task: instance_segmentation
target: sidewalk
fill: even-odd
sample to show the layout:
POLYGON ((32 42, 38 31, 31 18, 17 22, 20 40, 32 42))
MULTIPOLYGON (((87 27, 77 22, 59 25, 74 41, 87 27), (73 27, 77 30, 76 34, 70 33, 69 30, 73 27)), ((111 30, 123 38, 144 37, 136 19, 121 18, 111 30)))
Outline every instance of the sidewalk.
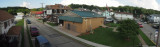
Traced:
POLYGON ((109 46, 108 46, 96 43, 83 39, 72 35, 63 31, 56 26, 54 26, 54 27, 49 25, 45 23, 45 25, 58 31, 58 32, 63 34, 79 42, 85 45, 97 47, 111 47, 109 46))
POLYGON ((30 47, 29 40, 28 39, 28 35, 26 29, 27 31, 26 24, 26 20, 24 18, 24 47, 30 47))

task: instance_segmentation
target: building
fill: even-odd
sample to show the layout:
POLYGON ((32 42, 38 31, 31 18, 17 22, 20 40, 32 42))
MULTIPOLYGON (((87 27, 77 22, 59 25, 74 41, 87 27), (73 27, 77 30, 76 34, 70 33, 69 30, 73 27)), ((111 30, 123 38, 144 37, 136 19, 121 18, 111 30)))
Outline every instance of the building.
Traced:
POLYGON ((22 38, 21 40, 22 36, 21 35, 22 27, 20 26, 12 26, 9 30, 7 34, 8 39, 9 43, 9 47, 20 47, 21 43, 22 38))
POLYGON ((115 12, 114 15, 115 18, 120 21, 121 20, 131 19, 132 21, 134 19, 133 14, 124 12, 115 12))
MULTIPOLYGON (((13 26, 15 25, 14 22, 15 17, 7 12, 5 11, 0 10, 0 44, 3 43, 2 45, 7 45, 5 46, 12 47, 19 47, 21 43, 20 44, 21 38, 21 27, 17 26, 13 26)), ((4 46, 2 46, 2 47, 3 47, 4 46)))
POLYGON ((101 14, 105 17, 105 21, 108 22, 112 22, 114 19, 112 17, 114 13, 115 12, 111 12, 106 10, 107 11, 105 11, 101 14))
POLYGON ((91 11, 89 9, 85 8, 81 7, 83 8, 79 8, 76 10, 81 11, 91 11))
POLYGON ((5 11, 0 10, 0 34, 6 34, 10 28, 14 25, 14 19, 15 17, 7 12, 5 11))
POLYGON ((17 15, 15 17, 15 21, 17 21, 23 19, 24 14, 21 12, 17 13, 17 15))
POLYGON ((148 17, 149 21, 149 22, 154 23, 159 23, 160 21, 160 15, 158 14, 153 14, 148 17))
POLYGON ((68 11, 73 10, 71 7, 62 5, 60 4, 56 4, 54 5, 47 5, 45 8, 46 13, 47 17, 47 20, 53 22, 58 22, 58 16, 62 16, 60 15, 68 11))
POLYGON ((98 9, 94 9, 91 11, 101 15, 101 14, 104 12, 98 9))
POLYGON ((102 16, 96 13, 88 11, 69 11, 65 13, 61 16, 59 16, 59 21, 60 19, 59 23, 64 25, 62 25, 63 27, 63 28, 73 31, 74 31, 78 32, 83 33, 91 31, 96 28, 103 25, 104 20, 104 16, 102 16))

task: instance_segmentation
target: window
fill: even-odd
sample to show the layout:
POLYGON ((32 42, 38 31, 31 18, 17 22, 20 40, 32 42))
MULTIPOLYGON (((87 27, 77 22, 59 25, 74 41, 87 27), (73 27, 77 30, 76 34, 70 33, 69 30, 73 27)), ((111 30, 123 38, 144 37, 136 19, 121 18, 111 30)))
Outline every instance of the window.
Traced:
POLYGON ((14 19, 12 19, 11 22, 14 23, 14 19))
POLYGON ((10 26, 10 21, 8 21, 8 26, 10 26))
POLYGON ((4 22, 4 26, 6 30, 7 27, 7 22, 4 22))

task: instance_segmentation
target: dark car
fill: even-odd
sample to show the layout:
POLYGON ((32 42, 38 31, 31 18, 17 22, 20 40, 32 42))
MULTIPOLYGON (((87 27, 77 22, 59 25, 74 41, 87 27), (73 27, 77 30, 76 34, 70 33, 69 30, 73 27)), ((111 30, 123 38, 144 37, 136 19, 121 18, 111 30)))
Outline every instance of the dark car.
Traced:
POLYGON ((158 29, 159 27, 159 25, 152 25, 153 28, 158 29))
POLYGON ((48 40, 44 37, 40 35, 39 37, 38 35, 35 39, 35 46, 38 47, 57 47, 55 45, 51 45, 48 40))
POLYGON ((34 37, 38 36, 39 34, 39 32, 37 28, 35 27, 30 27, 31 36, 34 37))
POLYGON ((31 24, 31 21, 27 19, 27 21, 26 19, 27 24, 31 24))

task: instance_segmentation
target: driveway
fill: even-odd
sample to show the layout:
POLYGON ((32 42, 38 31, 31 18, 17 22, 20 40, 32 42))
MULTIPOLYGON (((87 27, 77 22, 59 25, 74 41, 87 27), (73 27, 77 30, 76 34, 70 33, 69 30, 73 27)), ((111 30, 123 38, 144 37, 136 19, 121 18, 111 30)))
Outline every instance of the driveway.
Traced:
POLYGON ((78 43, 78 42, 66 37, 67 36, 64 36, 61 34, 57 32, 53 29, 48 27, 43 24, 38 22, 33 18, 28 17, 30 18, 27 19, 31 20, 31 24, 28 26, 34 26, 38 28, 40 32, 40 36, 41 35, 47 38, 51 44, 52 45, 54 45, 58 47, 87 47, 85 45, 78 43))

